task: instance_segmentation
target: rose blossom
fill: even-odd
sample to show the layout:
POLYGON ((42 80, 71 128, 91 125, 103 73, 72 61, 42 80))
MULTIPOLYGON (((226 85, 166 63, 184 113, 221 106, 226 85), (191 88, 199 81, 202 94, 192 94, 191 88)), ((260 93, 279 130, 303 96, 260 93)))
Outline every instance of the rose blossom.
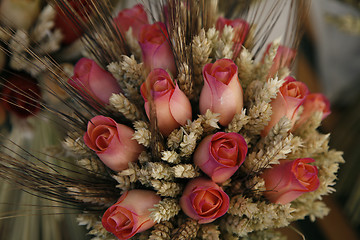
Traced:
MULTIPOLYGON (((268 77, 272 77, 282 68, 287 67, 289 68, 294 60, 296 56, 296 50, 280 45, 277 50, 277 52, 274 59, 273 60, 273 64, 270 70, 269 69, 269 73, 268 77)), ((262 59, 262 62, 264 62, 265 57, 269 52, 270 48, 272 44, 270 43, 267 47, 266 51, 262 59)))
POLYGON ((236 65, 231 59, 220 59, 213 63, 206 64, 203 69, 204 85, 201 92, 199 105, 201 114, 205 114, 208 108, 215 113, 220 113, 220 118, 219 123, 224 126, 228 125, 231 121, 236 113, 240 113, 243 106, 243 91, 238 79, 238 70, 236 65))
POLYGON ((272 168, 267 169, 263 172, 262 177, 265 181, 265 186, 267 191, 264 194, 270 202, 281 204, 285 204, 292 201, 304 193, 309 192, 315 191, 319 186, 318 171, 316 166, 314 166, 307 164, 315 161, 311 158, 301 158, 303 159, 289 160, 280 160, 280 164, 271 166, 272 168))
POLYGON ((81 20, 86 22, 87 20, 86 16, 90 13, 90 4, 85 1, 87 0, 68 0, 69 5, 71 6, 73 10, 76 14, 73 13, 72 10, 68 9, 67 13, 72 15, 71 19, 60 7, 56 6, 55 8, 56 12, 55 23, 55 28, 60 29, 63 36, 62 42, 65 44, 71 44, 83 35, 84 31, 81 27, 75 24, 72 18, 81 20))
POLYGON ((2 103, 5 109, 20 118, 26 118, 39 112, 41 108, 40 101, 41 103, 41 92, 39 87, 37 84, 36 79, 34 79, 30 76, 26 74, 21 73, 17 73, 7 78, 2 90, 1 95, 2 103))
POLYGON ((323 94, 319 93, 313 93, 307 95, 303 104, 303 111, 301 115, 300 114, 300 119, 295 123, 294 129, 298 128, 300 126, 306 122, 311 116, 313 113, 318 112, 322 112, 322 120, 326 118, 331 112, 330 107, 330 103, 328 99, 323 94))
POLYGON ((191 218, 198 221, 199 224, 209 223, 222 216, 226 213, 229 207, 229 198, 227 194, 223 191, 221 187, 209 179, 203 177, 199 177, 189 181, 185 188, 182 196, 180 199, 180 205, 184 213, 191 218))
POLYGON ((89 100, 95 100, 102 104, 108 104, 110 96, 114 93, 120 93, 121 89, 116 80, 111 74, 103 69, 94 61, 90 59, 85 58, 81 58, 76 64, 74 70, 74 75, 67 82, 82 93, 83 97, 89 100))
POLYGON ((218 132, 216 134, 210 135, 204 138, 198 146, 195 151, 194 158, 194 164, 196 165, 214 181, 214 182, 221 183, 228 179, 236 172, 240 165, 244 162, 246 154, 248 149, 247 144, 244 139, 240 134, 231 132, 232 133, 218 132))
POLYGON ((136 140, 132 140, 134 130, 124 125, 116 123, 114 120, 108 117, 100 116, 96 116, 88 122, 87 128, 87 132, 85 133, 83 138, 86 145, 96 153, 106 166, 115 171, 120 171, 128 168, 128 163, 137 161, 139 154, 143 151, 143 147, 138 144, 136 140))
POLYGON ((0 101, 0 127, 4 124, 7 118, 7 113, 4 108, 2 103, 0 101))
POLYGON ((147 24, 143 26, 140 32, 138 41, 142 51, 142 58, 145 67, 148 72, 156 68, 161 68, 165 70, 169 70, 174 76, 176 73, 176 68, 173 53, 170 45, 169 40, 168 34, 164 23, 158 22, 151 25, 147 24))
POLYGON ((131 190, 124 193, 114 205, 107 209, 102 218, 102 224, 105 229, 109 232, 113 233, 118 239, 129 239, 137 233, 144 231, 150 228, 155 225, 154 221, 149 218, 150 213, 149 209, 153 208, 154 205, 160 202, 161 198, 152 191, 144 190, 131 190))
POLYGON ((150 106, 149 101, 150 95, 153 99, 156 109, 156 113, 158 124, 159 129, 162 134, 166 136, 170 134, 173 130, 181 125, 185 125, 187 119, 192 120, 192 114, 191 105, 189 100, 186 96, 179 88, 177 84, 175 86, 169 74, 165 70, 161 69, 155 69, 151 71, 146 80, 141 86, 140 90, 142 96, 145 101, 145 109, 148 117, 150 118, 150 106))
POLYGON ((271 120, 268 124, 264 129, 261 134, 263 137, 267 135, 273 126, 284 116, 291 120, 294 125, 294 121, 295 123, 298 108, 302 105, 308 93, 308 88, 304 83, 297 81, 292 77, 289 76, 285 78, 286 81, 280 88, 276 98, 272 100, 271 104, 272 110, 271 120))
POLYGON ((237 56, 241 50, 241 46, 242 46, 249 31, 250 27, 249 28, 249 23, 244 20, 239 18, 232 20, 221 17, 220 16, 217 20, 216 25, 216 29, 220 31, 221 34, 223 30, 226 25, 233 27, 235 33, 234 36, 233 40, 234 44, 233 48, 234 50, 234 56, 237 56))
POLYGON ((132 32, 133 36, 137 39, 141 29, 143 25, 148 24, 148 18, 143 6, 144 5, 138 4, 133 7, 129 9, 125 9, 119 12, 117 16, 114 19, 115 24, 123 35, 128 31, 130 27, 132 28, 132 32))

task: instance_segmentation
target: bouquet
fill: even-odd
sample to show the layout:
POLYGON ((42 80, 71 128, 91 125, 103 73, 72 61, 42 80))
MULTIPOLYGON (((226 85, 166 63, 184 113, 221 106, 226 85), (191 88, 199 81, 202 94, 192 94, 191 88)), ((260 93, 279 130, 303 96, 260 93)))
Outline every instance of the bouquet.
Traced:
MULTIPOLYGON (((307 8, 307 1, 215 1, 178 0, 152 1, 121 10, 115 17, 111 2, 87 0, 74 5, 67 0, 52 0, 66 14, 76 29, 86 31, 82 39, 85 46, 84 57, 76 62, 72 76, 66 76, 62 67, 54 61, 38 59, 50 73, 49 77, 71 97, 58 96, 57 90, 47 89, 50 93, 64 103, 71 111, 63 111, 41 101, 43 108, 61 118, 67 135, 60 152, 75 162, 62 167, 26 153, 40 164, 25 162, 20 155, 15 158, 1 154, 0 176, 44 197, 81 211, 77 221, 86 227, 95 239, 280 239, 282 235, 274 229, 287 226, 293 221, 309 216, 311 220, 325 216, 329 210, 321 200, 323 196, 334 191, 333 187, 339 165, 343 161, 341 153, 328 148, 329 134, 322 134, 317 129, 324 118, 330 114, 329 101, 321 93, 309 93, 307 86, 293 77, 290 70, 295 58, 299 37, 299 26, 307 8), (284 9, 288 10, 287 30, 284 37, 266 44, 272 28, 284 9), (78 14, 79 9, 88 11, 84 14, 78 14)), ((31 57, 37 57, 33 51, 27 51, 31 57)))

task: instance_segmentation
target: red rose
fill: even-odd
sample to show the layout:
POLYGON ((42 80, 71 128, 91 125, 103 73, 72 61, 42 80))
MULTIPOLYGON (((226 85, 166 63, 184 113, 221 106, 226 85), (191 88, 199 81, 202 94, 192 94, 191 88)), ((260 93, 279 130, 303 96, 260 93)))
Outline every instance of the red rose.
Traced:
POLYGON ((189 100, 183 92, 179 89, 178 85, 174 85, 174 84, 170 76, 165 70, 161 69, 155 69, 151 71, 146 80, 141 86, 141 94, 145 101, 145 109, 148 117, 149 117, 150 111, 148 91, 147 87, 148 88, 155 105, 158 124, 159 129, 162 134, 166 136, 170 134, 174 129, 186 124, 186 121, 192 119, 192 114, 191 105, 189 100))
POLYGON ((224 126, 228 125, 231 121, 236 113, 240 113, 243 106, 243 91, 238 78, 238 69, 235 63, 229 59, 220 59, 213 63, 206 64, 203 69, 204 85, 201 92, 199 105, 201 114, 205 114, 208 108, 215 113, 220 113, 220 118, 219 123, 224 126))
POLYGON ((330 103, 326 96, 320 93, 313 93, 307 95, 303 104, 303 111, 299 119, 294 127, 295 130, 297 128, 306 122, 311 116, 313 113, 318 112, 322 112, 322 120, 326 118, 331 112, 330 107, 330 103))
POLYGON ((129 29, 131 26, 132 30, 133 36, 137 39, 141 29, 143 25, 148 24, 148 20, 147 15, 142 4, 137 4, 132 8, 123 10, 118 13, 117 17, 113 18, 116 25, 119 29, 122 34, 124 35, 129 29))
POLYGON ((267 135, 273 126, 277 124, 282 117, 286 117, 291 120, 294 125, 297 115, 298 108, 302 105, 305 99, 308 94, 308 88, 304 83, 297 81, 292 77, 288 76, 289 77, 285 78, 286 82, 281 86, 277 95, 276 99, 272 100, 271 104, 272 110, 272 114, 271 119, 267 126, 264 129, 261 134, 263 137, 267 135))
POLYGON ((232 133, 218 132, 216 134, 205 137, 198 146, 194 154, 194 164, 196 165, 214 181, 214 182, 221 183, 225 181, 231 177, 237 170, 244 161, 248 150, 247 144, 244 139, 240 134, 231 132, 232 133))
MULTIPOLYGON (((84 30, 80 28, 73 21, 67 14, 63 12, 64 11, 57 6, 55 7, 57 15, 55 19, 55 27, 60 29, 64 37, 62 41, 65 44, 70 44, 82 36, 84 32, 84 30)), ((86 17, 90 12, 90 6, 86 0, 66 0, 75 12, 75 15, 69 8, 67 12, 71 14, 74 19, 80 18, 82 21, 86 21, 86 17)))
POLYGON ((164 23, 158 22, 151 25, 144 25, 140 32, 138 41, 142 51, 142 59, 145 67, 148 72, 156 68, 161 68, 165 70, 169 70, 175 77, 176 71, 175 61, 172 50, 170 45, 169 40, 168 34, 164 23))
POLYGON ((233 27, 233 29, 235 33, 233 40, 234 44, 233 48, 234 50, 234 56, 237 56, 241 50, 244 42, 249 32, 250 28, 249 23, 244 20, 239 18, 232 20, 221 17, 219 17, 216 23, 216 29, 220 31, 221 34, 223 30, 226 25, 233 27))
POLYGON ((25 118, 29 116, 33 115, 40 111, 41 107, 40 105, 41 97, 41 93, 40 89, 35 80, 31 76, 24 74, 17 74, 9 77, 6 82, 2 90, 2 95, 3 105, 6 110, 13 113, 17 116, 21 118, 25 118))
POLYGON ((318 173, 317 167, 307 164, 315 161, 311 158, 301 158, 303 159, 289 160, 280 160, 280 164, 274 165, 270 168, 265 170, 262 175, 265 181, 266 190, 268 191, 263 194, 273 203, 285 204, 291 202, 304 193, 314 191, 318 188, 320 183, 317 175, 318 173))
POLYGON ((184 213, 191 218, 198 221, 198 223, 202 224, 209 223, 224 215, 227 211, 229 207, 229 198, 227 194, 223 191, 221 187, 209 179, 200 177, 189 181, 185 188, 182 196, 180 199, 180 205, 184 213))
POLYGON ((74 70, 74 74, 68 81, 68 83, 81 92, 84 98, 90 101, 93 99, 98 101, 100 103, 105 104, 109 104, 109 99, 113 93, 120 93, 121 89, 115 78, 108 72, 103 69, 94 61, 90 59, 85 58, 81 58, 76 64, 74 70))
POLYGON ((143 147, 137 143, 137 141, 132 139, 134 132, 134 130, 124 125, 116 123, 113 119, 102 116, 96 116, 89 121, 86 132, 83 138, 86 145, 96 153, 106 166, 115 171, 120 171, 128 168, 128 163, 137 161, 139 154, 143 151, 143 147))
POLYGON ((161 198, 152 191, 144 190, 131 190, 124 193, 114 205, 107 209, 102 218, 102 224, 105 229, 109 232, 113 233, 118 239, 129 239, 137 233, 144 231, 150 228, 156 224, 150 218, 150 213, 149 209, 153 208, 154 205, 160 202, 161 198))
MULTIPOLYGON (((277 72, 282 68, 287 67, 289 68, 294 60, 295 60, 296 54, 296 50, 280 45, 277 50, 277 52, 274 59, 273 60, 273 64, 270 70, 269 71, 269 77, 274 77, 277 72)), ((262 62, 264 61, 265 56, 269 51, 270 48, 272 44, 269 44, 263 57, 262 62)))

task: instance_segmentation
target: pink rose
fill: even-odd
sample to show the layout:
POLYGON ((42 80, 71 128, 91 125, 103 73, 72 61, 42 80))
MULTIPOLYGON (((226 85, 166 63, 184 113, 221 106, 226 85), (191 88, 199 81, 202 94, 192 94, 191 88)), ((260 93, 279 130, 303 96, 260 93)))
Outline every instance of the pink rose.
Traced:
MULTIPOLYGON (((269 71, 269 77, 273 77, 281 68, 287 67, 289 68, 295 59, 296 55, 296 50, 280 45, 277 50, 276 56, 275 57, 273 61, 273 64, 270 70, 269 71)), ((262 62, 264 61, 265 56, 269 51, 270 48, 272 44, 269 44, 263 57, 262 62)))
POLYGON ((139 36, 139 43, 142 50, 142 58, 145 67, 148 72, 156 68, 161 68, 165 70, 169 70, 175 77, 176 72, 176 68, 173 53, 171 48, 167 31, 164 23, 158 22, 151 25, 144 25, 141 30, 139 36))
POLYGON ((133 7, 129 9, 125 9, 119 12, 117 16, 114 19, 115 24, 123 35, 128 31, 130 27, 132 28, 132 32, 134 37, 137 38, 143 25, 148 24, 148 18, 143 6, 144 5, 138 4, 133 7))
POLYGON ((153 208, 154 205, 160 202, 161 198, 152 191, 144 190, 131 190, 124 193, 114 205, 107 209, 102 218, 102 224, 105 229, 109 232, 113 233, 118 239, 129 239, 137 233, 144 231, 150 228, 155 225, 154 221, 149 218, 150 213, 149 209, 153 208))
POLYGON ((322 118, 322 120, 326 118, 331 112, 330 107, 330 103, 328 99, 323 94, 319 93, 313 93, 307 95, 303 104, 303 111, 299 119, 294 127, 295 130, 297 128, 306 122, 311 116, 314 112, 321 112, 323 113, 322 118))
POLYGON ((209 179, 203 177, 199 177, 189 181, 185 188, 182 196, 180 199, 180 205, 184 213, 191 218, 198 221, 199 224, 209 223, 222 216, 226 213, 229 207, 229 198, 227 194, 223 191, 221 187, 209 179))
POLYGON ((95 100, 102 104, 108 104, 110 96, 114 93, 120 93, 121 89, 116 80, 111 74, 103 69, 94 61, 90 59, 85 58, 81 58, 76 64, 74 70, 74 74, 68 81, 69 84, 82 93, 83 97, 88 100, 95 100))
POLYGON ((174 129, 186 124, 186 120, 192 120, 192 112, 191 105, 189 100, 183 92, 179 89, 178 85, 174 85, 174 84, 169 74, 165 70, 157 68, 151 71, 146 80, 141 86, 141 94, 145 101, 145 109, 148 117, 150 118, 150 109, 149 98, 152 97, 156 108, 156 113, 158 124, 159 129, 162 134, 166 136, 170 134, 174 129))
POLYGON ((276 98, 271 102, 272 112, 271 120, 268 124, 264 129, 261 134, 263 137, 267 135, 273 126, 277 124, 282 117, 286 117, 291 120, 294 125, 296 118, 298 109, 303 103, 305 99, 308 94, 308 88, 304 83, 297 81, 292 77, 289 76, 285 78, 286 81, 280 88, 276 98))
POLYGON ((237 170, 244 161, 248 150, 247 144, 244 139, 240 134, 231 132, 232 133, 218 132, 216 134, 205 137, 198 146, 194 154, 194 164, 198 166, 205 173, 211 178, 213 182, 221 183, 225 181, 231 177, 237 170))
POLYGON ((220 59, 213 63, 206 64, 203 69, 204 84, 200 96, 200 110, 201 114, 205 114, 208 108, 215 113, 221 113, 219 123, 224 126, 228 125, 231 121, 236 113, 240 113, 243 106, 243 91, 238 79, 238 68, 231 59, 220 59))
POLYGON ((116 123, 114 120, 108 117, 100 116, 96 116, 89 121, 87 128, 87 132, 85 133, 83 138, 86 145, 96 153, 106 166, 115 171, 120 171, 128 168, 128 163, 137 161, 139 154, 143 151, 143 147, 138 144, 136 140, 132 140, 134 130, 124 125, 116 123))
POLYGON ((280 160, 280 164, 271 166, 272 168, 267 169, 263 172, 262 177, 265 181, 266 190, 267 190, 264 194, 270 202, 280 204, 285 204, 291 202, 304 193, 314 191, 318 188, 320 183, 317 175, 318 173, 317 167, 307 164, 315 161, 311 158, 301 158, 303 159, 289 160, 280 160))
POLYGON ((220 31, 221 34, 223 30, 226 25, 233 27, 235 34, 233 41, 234 43, 233 50, 234 48, 234 56, 237 56, 241 50, 243 44, 248 33, 250 28, 249 23, 244 20, 239 18, 237 19, 232 20, 221 17, 219 17, 216 23, 216 29, 220 31))

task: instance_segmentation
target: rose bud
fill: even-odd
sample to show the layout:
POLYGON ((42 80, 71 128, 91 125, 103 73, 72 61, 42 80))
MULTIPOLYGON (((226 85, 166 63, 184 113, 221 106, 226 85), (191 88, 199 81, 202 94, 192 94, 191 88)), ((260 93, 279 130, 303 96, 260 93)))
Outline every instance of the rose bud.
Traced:
POLYGON ((224 182, 232 176, 237 170, 244 161, 248 150, 247 144, 244 139, 240 134, 231 132, 232 133, 218 132, 216 134, 205 137, 198 146, 194 154, 194 163, 216 183, 220 183, 224 182))
POLYGON ((56 12, 55 23, 55 28, 60 29, 63 35, 62 43, 66 44, 70 44, 72 43, 83 35, 84 31, 74 22, 73 18, 78 20, 76 21, 79 22, 81 21, 86 22, 87 20, 87 15, 91 12, 89 3, 87 3, 87 0, 67 0, 72 9, 67 9, 67 13, 72 15, 71 17, 67 15, 64 11, 57 6, 55 8, 56 12))
POLYGON ((142 232, 150 228, 156 224, 150 217, 150 213, 149 209, 153 208, 155 204, 160 202, 161 198, 152 191, 146 190, 131 190, 124 193, 114 205, 107 209, 102 218, 102 224, 105 229, 115 235, 119 239, 128 239, 132 237, 137 233, 142 232))
POLYGON ((204 85, 201 92, 199 105, 201 114, 205 114, 208 108, 215 113, 220 113, 220 118, 219 123, 224 126, 228 125, 231 121, 236 113, 240 113, 243 106, 243 91, 238 79, 238 68, 231 59, 220 59, 213 63, 206 64, 203 69, 204 85))
MULTIPOLYGON (((273 60, 273 64, 269 71, 269 73, 268 77, 272 77, 275 76, 278 71, 282 68, 287 67, 289 68, 294 60, 295 60, 296 54, 296 50, 280 45, 277 50, 277 52, 274 59, 273 60)), ((266 51, 262 59, 262 62, 264 62, 265 57, 269 52, 270 48, 272 44, 268 44, 266 51)))
POLYGON ((198 221, 199 224, 203 224, 212 222, 226 213, 229 207, 229 197, 222 189, 222 188, 212 181, 204 177, 199 177, 189 181, 186 186, 183 193, 182 197, 180 199, 180 205, 184 213, 191 218, 198 221))
POLYGON ((151 71, 146 80, 141 86, 140 90, 142 96, 145 101, 145 110, 148 117, 150 118, 150 109, 149 98, 152 97, 156 108, 156 113, 159 131, 165 136, 168 136, 174 129, 186 124, 186 121, 192 119, 192 112, 191 105, 189 100, 184 93, 180 90, 178 84, 174 85, 174 84, 169 74, 165 70, 157 68, 151 71))
POLYGON ((299 120, 295 123, 294 129, 298 128, 300 126, 306 122, 311 116, 313 113, 318 112, 322 112, 322 120, 326 118, 331 112, 330 107, 330 103, 328 99, 323 94, 319 93, 313 93, 307 95, 303 104, 303 111, 301 115, 299 120))
POLYGON ((240 18, 232 20, 221 17, 219 17, 216 23, 216 29, 221 33, 226 25, 233 27, 233 29, 235 33, 233 41, 234 43, 233 49, 235 50, 234 52, 234 56, 237 56, 241 50, 241 47, 243 44, 247 35, 248 35, 250 27, 248 22, 240 18))
POLYGON ((304 193, 314 191, 318 188, 320 183, 317 175, 318 173, 317 167, 307 164, 315 161, 311 158, 301 158, 303 159, 289 160, 280 160, 280 164, 271 166, 273 168, 266 169, 261 176, 265 181, 265 186, 267 191, 264 194, 265 196, 270 202, 280 204, 285 204, 290 202, 294 200, 304 193))
POLYGON ((284 116, 291 120, 294 125, 297 115, 298 108, 302 105, 305 99, 308 94, 308 88, 303 82, 296 81, 293 77, 289 76, 285 78, 286 81, 280 88, 276 98, 271 101, 272 112, 271 119, 268 124, 264 129, 261 134, 264 138, 268 134, 272 127, 278 123, 280 119, 284 116))
POLYGON ((142 4, 137 4, 132 8, 123 10, 118 13, 117 17, 113 18, 116 25, 122 34, 123 35, 128 31, 130 27, 132 28, 132 32, 133 36, 137 39, 141 29, 143 25, 148 24, 149 24, 147 15, 142 4))
POLYGON ((41 93, 40 89, 35 80, 30 76, 26 74, 21 73, 17 73, 7 78, 7 80, 3 87, 1 95, 2 103, 5 109, 10 112, 15 114, 18 118, 26 118, 39 112, 41 108, 40 101, 41 103, 41 93))
POLYGON ((30 28, 37 18, 40 12, 42 1, 40 0, 2 0, 0 3, 0 19, 3 24, 9 27, 17 29, 22 29, 26 30, 30 28))
POLYGON ((69 84, 79 91, 83 97, 89 101, 94 100, 104 105, 109 103, 110 96, 114 93, 120 93, 121 89, 116 80, 111 74, 103 69, 94 61, 90 59, 85 58, 81 58, 76 64, 74 68, 74 74, 68 81, 69 84))
POLYGON ((157 68, 161 68, 165 70, 169 70, 175 77, 176 72, 176 68, 173 53, 171 48, 167 31, 164 23, 158 22, 151 25, 144 25, 141 30, 139 36, 139 44, 141 48, 142 52, 142 59, 147 72, 149 72, 153 69, 157 68))
POLYGON ((88 147, 94 151, 106 166, 115 171, 120 171, 128 168, 128 163, 137 161, 139 154, 143 151, 143 147, 137 143, 137 141, 132 139, 134 132, 134 130, 124 125, 116 123, 114 120, 108 117, 100 116, 96 116, 88 122, 87 131, 83 136, 84 142, 88 147))

